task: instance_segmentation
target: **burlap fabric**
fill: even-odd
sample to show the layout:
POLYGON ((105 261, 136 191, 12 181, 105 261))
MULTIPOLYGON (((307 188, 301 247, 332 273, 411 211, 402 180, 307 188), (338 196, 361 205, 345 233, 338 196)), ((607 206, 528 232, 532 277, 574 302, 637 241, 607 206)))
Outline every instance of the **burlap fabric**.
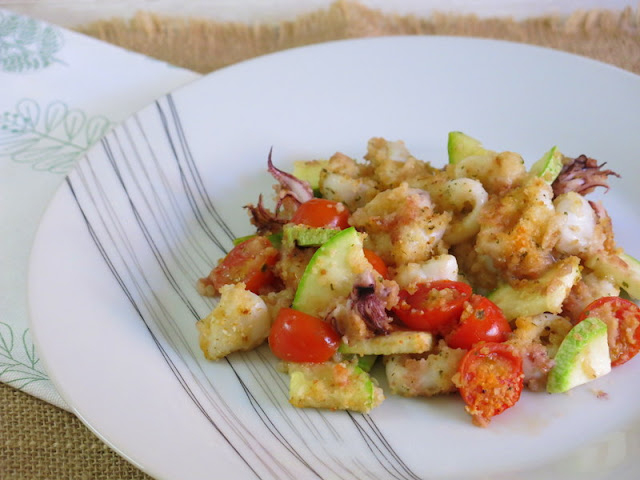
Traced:
MULTIPOLYGON (((112 43, 203 73, 258 55, 297 46, 338 39, 395 34, 434 34, 484 37, 510 40, 551 47, 591 57, 640 74, 640 11, 630 9, 622 13, 603 11, 577 12, 567 18, 549 17, 516 21, 509 19, 480 19, 469 16, 434 15, 429 18, 422 18, 386 15, 354 3, 338 2, 328 9, 277 24, 262 24, 252 25, 219 23, 208 20, 167 18, 144 12, 129 21, 114 19, 79 27, 79 31, 112 43)), ((74 416, 4 385, 0 385, 0 478, 4 480, 47 479, 140 479, 148 477, 115 454, 82 425, 74 416)))

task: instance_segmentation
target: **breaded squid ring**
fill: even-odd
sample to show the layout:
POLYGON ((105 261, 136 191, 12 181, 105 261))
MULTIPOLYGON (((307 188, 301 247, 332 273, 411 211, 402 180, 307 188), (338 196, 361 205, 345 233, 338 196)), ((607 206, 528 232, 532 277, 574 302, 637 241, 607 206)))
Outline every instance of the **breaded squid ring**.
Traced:
POLYGON ((444 240, 451 245, 459 244, 477 234, 480 228, 479 218, 482 207, 487 201, 488 195, 482 184, 477 180, 466 178, 460 178, 448 181, 445 185, 442 198, 448 208, 458 213, 462 213, 471 206, 471 210, 467 213, 459 220, 455 218, 451 221, 444 235, 444 240))

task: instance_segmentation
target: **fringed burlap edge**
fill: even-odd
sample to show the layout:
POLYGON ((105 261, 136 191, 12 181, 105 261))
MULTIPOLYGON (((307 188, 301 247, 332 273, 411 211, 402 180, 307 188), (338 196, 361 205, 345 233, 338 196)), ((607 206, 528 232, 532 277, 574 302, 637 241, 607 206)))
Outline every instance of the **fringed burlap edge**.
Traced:
MULTIPOLYGON (((555 48, 587 56, 640 73, 640 14, 631 8, 621 12, 597 11, 577 12, 565 18, 557 17, 534 18, 521 21, 501 18, 491 19, 435 14, 428 18, 384 14, 352 2, 338 1, 327 9, 275 24, 233 24, 193 18, 171 18, 141 11, 131 20, 113 19, 78 27, 79 31, 123 47, 184 67, 204 73, 255 56, 292 47, 346 38, 401 34, 452 35, 505 39, 555 48)), ((0 385, 0 477, 9 480, 64 479, 144 479, 149 478, 112 452, 94 436, 72 415, 4 385, 0 385)))
POLYGON ((555 48, 601 60, 640 74, 640 10, 628 8, 620 12, 604 10, 578 11, 567 17, 549 16, 518 21, 510 18, 483 18, 438 13, 426 18, 387 14, 350 1, 339 0, 326 9, 277 23, 246 24, 242 23, 224 23, 208 19, 167 17, 149 12, 138 12, 131 20, 115 19, 96 22, 76 28, 80 32, 179 66, 203 73, 207 73, 230 64, 267 53, 298 46, 349 38, 407 34, 470 36, 510 40, 555 48))

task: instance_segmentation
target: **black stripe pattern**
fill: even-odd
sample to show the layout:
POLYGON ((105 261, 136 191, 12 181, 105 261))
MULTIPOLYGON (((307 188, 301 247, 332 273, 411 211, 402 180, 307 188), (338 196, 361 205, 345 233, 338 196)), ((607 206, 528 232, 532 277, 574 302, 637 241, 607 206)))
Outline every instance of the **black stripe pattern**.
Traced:
POLYGON ((215 195, 207 192, 179 116, 179 106, 170 94, 130 119, 107 135, 67 178, 67 184, 100 255, 148 331, 177 382, 202 413, 202 417, 248 468, 236 478, 285 479, 315 478, 322 479, 419 479, 387 440, 371 415, 296 409, 288 403, 288 378, 276 369, 277 362, 265 346, 251 352, 234 354, 219 362, 207 362, 201 353, 194 323, 211 311, 214 302, 196 293, 195 284, 231 247, 234 235, 216 205, 215 195))

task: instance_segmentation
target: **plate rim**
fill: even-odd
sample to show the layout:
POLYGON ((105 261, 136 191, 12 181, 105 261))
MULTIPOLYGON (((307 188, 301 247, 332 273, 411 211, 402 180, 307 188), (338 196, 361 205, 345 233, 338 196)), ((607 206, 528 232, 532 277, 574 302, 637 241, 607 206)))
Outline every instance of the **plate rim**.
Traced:
MULTIPOLYGON (((372 43, 396 39, 451 41, 463 43, 472 42, 480 42, 488 44, 505 44, 543 52, 549 52, 579 61, 595 64, 600 68, 610 69, 620 74, 628 75, 636 80, 640 80, 640 76, 615 65, 581 55, 538 45, 534 45, 516 41, 473 37, 464 37, 440 35, 426 35, 422 36, 405 35, 335 40, 306 46, 302 46, 274 52, 249 59, 227 66, 193 81, 174 89, 170 94, 179 92, 193 88, 194 84, 205 84, 208 78, 219 75, 232 69, 260 62, 269 61, 270 57, 289 55, 293 52, 307 51, 322 48, 334 48, 335 44, 352 43, 372 43)), ((117 453, 138 468, 148 474, 161 476, 162 472, 153 472, 153 466, 143 465, 123 451, 100 431, 96 428, 91 420, 87 419, 70 398, 66 389, 62 387, 54 367, 45 356, 40 355, 41 360, 57 390, 70 407, 75 415, 99 438, 117 453)), ((31 276, 36 267, 32 262, 33 258, 30 253, 28 272, 28 291, 29 327, 33 336, 34 344, 39 352, 43 350, 42 344, 32 314, 32 297, 31 276)), ((49 214, 52 201, 60 196, 60 191, 67 189, 64 181, 53 196, 41 218, 33 243, 34 246, 41 236, 41 230, 42 218, 49 214)), ((78 161, 72 172, 76 170, 80 164, 87 161, 86 155, 78 161)), ((149 108, 151 104, 140 110, 149 108)))

